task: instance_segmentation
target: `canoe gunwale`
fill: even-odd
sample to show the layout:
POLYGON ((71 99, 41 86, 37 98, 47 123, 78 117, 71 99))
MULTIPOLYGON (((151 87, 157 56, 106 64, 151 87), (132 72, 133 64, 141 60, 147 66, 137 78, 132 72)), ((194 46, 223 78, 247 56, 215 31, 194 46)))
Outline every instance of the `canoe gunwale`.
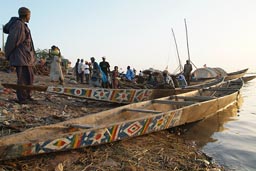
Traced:
POLYGON ((140 109, 133 109, 125 108, 121 111, 131 111, 136 112, 149 113, 158 114, 163 112, 161 111, 152 110, 140 109))
POLYGON ((154 99, 156 100, 152 100, 152 103, 158 103, 165 104, 178 105, 182 105, 186 106, 195 104, 198 102, 192 101, 182 101, 168 100, 160 100, 154 99))
POLYGON ((175 99, 179 99, 190 100, 198 100, 202 101, 200 100, 204 101, 208 100, 206 101, 210 100, 215 99, 218 97, 210 96, 192 96, 190 97, 186 96, 174 96, 175 99))

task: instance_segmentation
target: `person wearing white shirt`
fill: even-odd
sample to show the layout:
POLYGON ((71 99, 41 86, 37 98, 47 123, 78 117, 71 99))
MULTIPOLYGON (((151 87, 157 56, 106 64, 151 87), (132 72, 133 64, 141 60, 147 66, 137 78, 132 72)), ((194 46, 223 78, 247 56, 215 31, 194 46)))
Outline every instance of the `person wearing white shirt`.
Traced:
POLYGON ((83 59, 81 59, 81 61, 78 66, 78 73, 80 77, 81 84, 85 83, 84 82, 84 77, 85 65, 83 59))
POLYGON ((84 64, 85 68, 84 67, 85 80, 86 84, 89 84, 90 70, 88 69, 90 69, 88 64, 89 64, 86 60, 85 62, 85 66, 84 64))

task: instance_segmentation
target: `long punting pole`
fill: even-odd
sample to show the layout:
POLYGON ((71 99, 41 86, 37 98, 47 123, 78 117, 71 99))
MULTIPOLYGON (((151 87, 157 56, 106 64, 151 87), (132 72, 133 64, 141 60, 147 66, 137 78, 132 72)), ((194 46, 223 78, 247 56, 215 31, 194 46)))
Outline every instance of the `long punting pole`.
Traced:
POLYGON ((182 71, 183 69, 180 58, 177 44, 175 35, 172 27, 172 32, 175 43, 177 54, 179 62, 180 73, 182 71))
POLYGON ((2 25, 2 51, 5 52, 4 45, 4 34, 3 29, 4 25, 2 25))
POLYGON ((186 32, 186 36, 187 46, 188 56, 188 60, 190 60, 190 54, 189 49, 188 36, 187 28, 186 19, 184 19, 186 32))

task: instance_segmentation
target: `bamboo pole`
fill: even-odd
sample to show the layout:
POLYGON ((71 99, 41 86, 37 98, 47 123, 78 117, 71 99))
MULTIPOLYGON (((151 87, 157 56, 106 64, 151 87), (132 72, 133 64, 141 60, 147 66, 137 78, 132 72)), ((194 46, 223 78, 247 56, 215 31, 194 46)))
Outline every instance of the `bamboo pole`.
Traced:
POLYGON ((172 32, 175 44, 176 48, 177 56, 178 56, 179 64, 180 72, 184 71, 183 70, 183 66, 182 66, 180 58, 177 44, 176 39, 173 28, 172 27, 172 32))
POLYGON ((186 19, 184 19, 185 26, 186 32, 186 37, 187 45, 188 57, 189 62, 190 60, 190 55, 189 48, 188 35, 187 28, 186 19))

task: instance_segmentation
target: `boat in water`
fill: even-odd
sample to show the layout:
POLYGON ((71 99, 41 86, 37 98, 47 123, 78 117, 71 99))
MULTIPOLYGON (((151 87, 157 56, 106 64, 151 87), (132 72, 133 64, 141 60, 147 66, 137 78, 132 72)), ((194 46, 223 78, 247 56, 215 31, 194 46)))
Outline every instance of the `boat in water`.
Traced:
POLYGON ((256 78, 256 75, 252 75, 248 76, 243 76, 242 78, 244 82, 245 83, 246 83, 256 78))
POLYGON ((215 79, 219 77, 225 77, 226 82, 228 80, 230 80, 240 78, 244 76, 248 70, 248 68, 233 72, 227 73, 224 69, 220 68, 216 68, 207 67, 203 68, 199 68, 194 71, 193 70, 192 77, 193 78, 191 82, 193 83, 194 82, 208 80, 215 79))

